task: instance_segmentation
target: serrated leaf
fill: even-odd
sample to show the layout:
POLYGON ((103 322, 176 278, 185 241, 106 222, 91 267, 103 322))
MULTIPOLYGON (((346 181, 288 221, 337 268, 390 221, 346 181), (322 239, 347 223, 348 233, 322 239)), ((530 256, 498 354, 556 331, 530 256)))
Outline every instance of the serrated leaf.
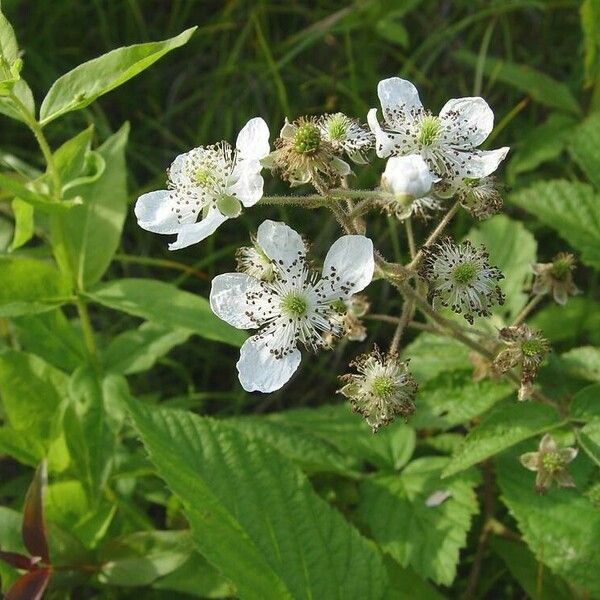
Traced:
POLYGON ((520 223, 504 215, 497 215, 473 228, 466 237, 474 244, 484 244, 490 255, 490 263, 499 268, 505 276, 500 285, 506 297, 505 303, 501 306, 495 308, 493 312, 501 315, 508 321, 516 316, 527 301, 527 296, 523 291, 527 279, 531 278, 532 264, 536 262, 537 244, 532 234, 520 223))
POLYGON ((570 413, 573 418, 586 420, 596 418, 600 418, 600 384, 593 384, 579 391, 574 397, 570 407, 570 413))
POLYGON ((401 422, 396 422, 384 428, 374 435, 362 417, 352 412, 347 404, 325 405, 315 409, 304 409, 290 410, 271 414, 266 418, 273 423, 295 428, 305 435, 318 437, 337 448, 345 455, 353 458, 360 465, 366 462, 381 469, 396 470, 408 462, 415 448, 416 438, 414 430, 401 422))
POLYGON ((443 477, 448 477, 468 468, 514 445, 523 440, 551 429, 559 425, 560 421, 556 412, 549 406, 532 402, 521 402, 511 399, 496 405, 483 417, 480 424, 469 432, 464 442, 452 456, 443 473, 443 477))
POLYGON ((98 286, 86 294, 92 300, 110 308, 131 314, 166 327, 186 329, 206 338, 227 343, 234 346, 240 346, 246 338, 245 333, 228 325, 214 315, 206 298, 178 289, 172 285, 155 280, 130 278, 112 281, 98 286))
POLYGON ((584 263, 600 269, 600 195, 594 193, 593 188, 583 183, 560 180, 539 182, 510 196, 511 201, 534 215, 544 224, 555 229, 572 247, 581 253, 581 259, 584 263))
POLYGON ((55 81, 43 101, 40 110, 40 123, 44 126, 61 115, 87 106, 96 99, 121 85, 141 72, 172 50, 185 44, 197 28, 193 27, 172 38, 157 42, 144 43, 116 49, 108 53, 84 63, 78 66, 55 81))
POLYGON ((129 404, 132 417, 153 462, 171 490, 183 501, 196 545, 202 554, 237 586, 240 597, 261 600, 307 597, 322 598, 382 598, 387 578, 381 559, 374 549, 352 526, 315 494, 307 480, 296 467, 268 445, 246 438, 225 424, 184 412, 146 407, 132 400, 129 404))
POLYGON ((563 367, 568 373, 579 378, 590 381, 600 381, 600 348, 591 346, 585 346, 583 347, 575 348, 561 355, 560 360, 563 367))
MULTIPOLYGON (((597 551, 597 535, 600 530, 600 513, 579 489, 553 488, 546 494, 541 495, 536 492, 534 486, 535 474, 521 467, 518 458, 521 453, 534 450, 537 443, 530 442, 517 447, 496 459, 496 471, 502 499, 517 522, 524 540, 537 558, 556 573, 574 584, 587 590, 593 597, 600 594, 600 555, 597 551)), ((591 473, 591 464, 578 456, 569 466, 569 471, 572 475, 578 488, 584 487, 591 473)))
POLYGON ((445 430, 462 423, 466 423, 490 409, 494 404, 513 393, 513 388, 505 381, 488 379, 478 382, 472 381, 472 372, 463 370, 442 373, 435 378, 428 381, 420 387, 416 402, 416 411, 409 421, 410 425, 416 428, 437 428, 445 430))
POLYGON ((574 130, 569 147, 570 153, 592 183, 600 191, 600 114, 594 114, 585 120, 574 130))
POLYGON ((70 270, 74 275, 81 290, 98 282, 108 267, 119 244, 122 228, 127 212, 127 197, 125 151, 130 126, 126 123, 100 147, 97 152, 106 165, 100 176, 90 183, 72 188, 70 193, 83 197, 83 204, 61 216, 59 223, 60 232, 59 236, 65 245, 63 260, 68 262, 70 270))
POLYGON ((103 354, 104 365, 106 370, 118 373, 127 374, 139 373, 150 369, 156 362, 173 348, 187 341, 191 334, 190 330, 182 330, 146 322, 136 329, 125 332, 114 337, 109 344, 103 354))
POLYGON ((0 272, 2 276, 2 286, 0 286, 0 317, 12 317, 43 312, 52 310, 64 302, 64 297, 70 295, 70 287, 68 282, 51 263, 29 258, 13 256, 0 256, 0 272))
POLYGON ((447 462, 447 458, 429 457, 415 460, 406 467, 399 476, 376 476, 365 479, 361 486, 361 497, 358 509, 359 519, 367 525, 373 537, 383 549, 404 567, 409 565, 422 576, 445 585, 451 584, 455 577, 459 556, 459 550, 465 545, 472 518, 478 511, 477 499, 474 489, 480 479, 474 470, 450 479, 441 480, 440 475, 447 462), (429 496, 441 490, 450 493, 447 499, 437 506, 427 506, 429 496))
MULTIPOLYGON (((529 95, 532 99, 541 104, 566 111, 577 115, 582 112, 579 104, 568 87, 564 84, 543 73, 528 66, 514 63, 493 57, 487 55, 483 68, 484 74, 493 79, 501 81, 506 84, 529 95)), ((480 56, 467 50, 462 49, 457 51, 453 55, 460 63, 473 68, 477 68, 480 56)))

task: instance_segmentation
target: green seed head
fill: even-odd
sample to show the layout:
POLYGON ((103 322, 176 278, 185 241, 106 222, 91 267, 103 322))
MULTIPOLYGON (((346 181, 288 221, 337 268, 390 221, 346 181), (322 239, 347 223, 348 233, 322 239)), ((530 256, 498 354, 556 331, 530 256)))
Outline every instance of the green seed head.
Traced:
POLYGON ((555 259, 551 266, 552 274, 555 278, 559 280, 563 280, 567 278, 571 271, 572 266, 572 262, 571 257, 568 256, 555 259))
POLYGON ((201 187, 205 187, 211 183, 214 179, 214 176, 211 170, 205 167, 199 167, 194 174, 194 178, 197 185, 201 187))
POLYGON ((525 357, 532 357, 541 355, 545 353, 546 347, 545 340, 535 338, 523 341, 521 345, 521 351, 525 357))
POLYGON ((455 284, 463 285, 467 285, 472 283, 475 278, 477 271, 476 265, 472 262, 465 262, 454 267, 452 274, 452 278, 455 284))
POLYGON ((433 144, 437 137, 440 131, 440 125, 439 118, 434 116, 428 115, 421 122, 421 124, 417 139, 418 143, 424 146, 429 146, 433 144))
POLYGON ((558 472, 565 467, 565 463, 559 452, 548 452, 543 455, 542 459, 542 463, 543 467, 548 473, 553 474, 558 472))
POLYGON ((290 293, 284 297, 281 303, 281 309, 283 314, 291 318, 299 318, 306 315, 308 307, 308 303, 304 297, 296 293, 290 293))
POLYGON ((348 120, 346 116, 340 113, 337 113, 331 117, 327 125, 327 132, 330 139, 336 141, 343 140, 346 136, 348 124, 348 120))
POLYGON ((378 376, 373 380, 372 385, 372 393, 379 398, 388 398, 394 391, 396 386, 391 378, 384 376, 378 376))
POLYGON ((304 123, 298 127, 294 137, 294 149, 301 154, 308 154, 316 152, 319 149, 321 141, 321 135, 317 126, 312 123, 304 123))

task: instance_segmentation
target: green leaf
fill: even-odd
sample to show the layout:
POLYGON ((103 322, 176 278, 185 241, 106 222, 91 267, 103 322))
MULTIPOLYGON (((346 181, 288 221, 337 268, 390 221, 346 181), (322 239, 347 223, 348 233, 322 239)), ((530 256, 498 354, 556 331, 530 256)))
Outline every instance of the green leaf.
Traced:
POLYGON ((34 355, 13 351, 5 351, 0 356, 0 395, 5 416, 12 429, 25 438, 34 440, 47 448, 61 433, 61 423, 67 386, 67 376, 34 355))
POLYGON ((410 359, 410 370, 418 382, 422 384, 442 373, 455 370, 472 368, 472 364, 469 358, 469 350, 466 346, 451 338, 439 336, 429 333, 421 333, 403 350, 403 359, 410 359))
POLYGON ((504 562, 512 575, 519 583, 528 597, 537 600, 573 600, 572 592, 563 580, 547 570, 541 569, 539 564, 526 545, 509 539, 494 536, 489 539, 490 547, 504 562))
POLYGON ((26 244, 33 236, 34 232, 34 211, 33 206, 16 197, 12 202, 12 209, 15 220, 15 228, 14 237, 10 249, 14 250, 19 248, 26 244))
POLYGON ((477 498, 473 488, 479 483, 478 473, 472 470, 450 479, 441 480, 440 475, 447 462, 447 458, 429 457, 415 460, 408 465, 399 476, 375 476, 365 479, 360 488, 361 497, 358 509, 358 517, 369 529, 373 537, 382 548, 404 567, 409 565, 422 576, 444 585, 450 585, 455 578, 460 549, 465 546, 473 515, 478 512, 477 498), (427 502, 436 492, 449 493, 448 497, 436 506, 428 506, 427 502))
POLYGON ((600 382, 600 348, 589 346, 582 347, 573 349, 561 355, 560 360, 563 366, 568 373, 579 378, 590 381, 596 381, 600 382))
POLYGON ((197 28, 193 27, 172 38, 163 41, 140 44, 119 48, 78 66, 55 81, 43 101, 40 110, 40 121, 43 126, 65 113, 86 107, 96 99, 126 82, 149 67, 167 53, 185 44, 197 28))
POLYGON ((351 474, 357 462, 338 449, 324 437, 312 434, 309 429, 305 430, 263 417, 246 416, 244 417, 228 419, 227 424, 233 427, 250 439, 261 441, 268 444, 276 449, 287 458, 299 465, 302 470, 309 473, 332 472, 347 475, 351 474))
POLYGON ((268 445, 245 437, 225 424, 180 411, 148 408, 132 400, 129 404, 132 417, 153 462, 171 490, 183 501, 188 519, 192 527, 194 541, 201 553, 238 587, 239 597, 258 600, 302 598, 381 598, 386 585, 386 574, 379 554, 351 525, 314 493, 308 481, 296 467, 268 445))
POLYGON ((419 577, 411 567, 402 568, 397 562, 386 556, 385 562, 390 582, 385 598, 387 600, 445 600, 444 596, 441 595, 433 585, 419 577))
POLYGON ((571 132, 578 121, 570 115, 563 113, 551 113, 545 122, 528 131, 524 137, 518 144, 515 152, 511 154, 507 169, 509 181, 514 181, 517 175, 529 172, 535 169, 543 163, 557 158, 567 146, 571 132))
POLYGON ((584 61, 585 87, 592 87, 597 81, 600 74, 600 0, 582 0, 580 7, 580 18, 583 32, 584 44, 584 61))
POLYGON ((538 559, 568 581, 587 590, 594 597, 600 595, 600 555, 597 551, 597 541, 600 528, 600 513, 580 491, 584 487, 591 473, 591 464, 579 455, 568 467, 579 489, 554 488, 544 495, 538 494, 534 488, 535 475, 521 466, 517 457, 524 452, 534 450, 533 443, 519 445, 520 446, 500 456, 496 461, 496 472, 502 499, 517 522, 524 540, 538 559))
POLYGON ((573 158, 579 165, 596 189, 600 191, 600 114, 596 113, 585 120, 574 130, 569 148, 571 154, 573 158))
POLYGON ((191 335, 190 330, 175 329, 147 322, 136 329, 127 331, 113 338, 103 354, 105 369, 116 373, 129 374, 144 372, 152 368, 156 361, 165 355, 175 346, 185 343, 191 335))
MULTIPOLYGON (((494 81, 498 80, 529 95, 533 100, 542 104, 578 115, 582 112, 579 104, 568 87, 564 84, 541 72, 530 67, 487 56, 483 68, 484 74, 494 81)), ((472 68, 477 68, 479 61, 479 55, 463 49, 454 52, 453 56, 461 63, 472 68)))
POLYGON ((64 302, 64 297, 70 295, 71 291, 67 280, 48 262, 28 258, 12 256, 0 256, 0 271, 2 275, 2 284, 0 288, 0 317, 10 317, 53 310, 58 305, 64 302))
POLYGON ((464 442, 452 456, 448 465, 443 472, 443 477, 448 477, 472 466, 514 445, 523 440, 541 433, 558 426, 560 422, 557 414, 550 406, 531 402, 519 402, 511 399, 496 405, 483 417, 480 424, 469 432, 464 442))
POLYGON ((487 379, 479 382, 473 382, 471 371, 462 371, 444 372, 435 378, 428 381, 420 387, 416 402, 417 408, 414 415, 409 420, 410 425, 416 428, 432 428, 447 429, 462 423, 466 423, 490 409, 494 404, 514 393, 513 388, 505 381, 487 379))
MULTIPOLYGON (((35 103, 33 94, 27 83, 23 79, 19 79, 12 87, 12 94, 17 97, 30 115, 35 114, 35 103)), ((6 96, 0 96, 0 113, 19 121, 26 122, 24 117, 11 98, 6 96)))
POLYGON ((405 49, 409 43, 409 35, 406 28, 398 17, 401 15, 395 15, 395 11, 393 11, 384 18, 378 21, 375 28, 378 35, 383 39, 393 44, 396 44, 405 49))
POLYGON ((350 410, 349 405, 346 403, 341 405, 325 405, 315 409, 305 409, 289 410, 269 415, 267 419, 277 425, 294 428, 306 436, 315 436, 336 447, 345 455, 354 458, 360 466, 364 461, 381 469, 394 470, 400 469, 410 458, 415 448, 416 438, 414 430, 400 422, 396 422, 374 435, 364 419, 350 410))
POLYGON ((543 223, 557 230, 559 234, 577 250, 581 253, 581 259, 584 263, 600 269, 600 196, 594 193, 594 189, 583 183, 554 180, 555 181, 539 182, 512 195, 511 201, 534 215, 543 223))
POLYGON ((502 315, 510 321, 521 311, 527 300, 527 295, 522 291, 527 279, 531 278, 532 264, 536 262, 537 244, 532 234, 520 223, 504 215, 497 215, 480 224, 469 232, 467 238, 475 244, 484 244, 490 255, 490 262, 501 270, 505 276, 501 283, 501 287, 507 298, 504 304, 493 311, 502 315))
POLYGON ((155 280, 131 278, 112 281, 98 286, 92 291, 86 294, 90 299, 105 306, 140 317, 166 327, 185 329, 209 339, 224 342, 234 346, 240 346, 246 338, 246 334, 228 325, 213 314, 206 298, 178 289, 172 285, 155 280))
POLYGON ((94 126, 90 126, 78 134, 61 145, 54 153, 54 165, 60 176, 61 181, 63 185, 78 177, 84 169, 86 158, 90 150, 94 126))
POLYGON ((574 397, 570 409, 570 413, 573 418, 587 420, 589 419, 600 418, 600 384, 593 384, 579 391, 574 397))
POLYGON ((99 550, 99 559, 104 565, 98 579, 105 585, 130 586, 145 586, 174 571, 184 564, 187 559, 193 554, 193 545, 191 536, 188 531, 146 531, 129 534, 109 542, 99 550))
POLYGON ((1 10, 0 11, 0 54, 8 63, 12 64, 19 56, 19 49, 15 34, 12 26, 1 10))
POLYGON ((60 220, 61 238, 64 242, 68 261, 81 289, 83 289, 98 282, 108 267, 119 244, 122 228, 127 212, 127 200, 125 149, 129 131, 129 125, 125 124, 98 149, 98 153, 105 163, 105 169, 97 180, 87 185, 78 186, 71 191, 84 198, 83 204, 62 215, 60 220))

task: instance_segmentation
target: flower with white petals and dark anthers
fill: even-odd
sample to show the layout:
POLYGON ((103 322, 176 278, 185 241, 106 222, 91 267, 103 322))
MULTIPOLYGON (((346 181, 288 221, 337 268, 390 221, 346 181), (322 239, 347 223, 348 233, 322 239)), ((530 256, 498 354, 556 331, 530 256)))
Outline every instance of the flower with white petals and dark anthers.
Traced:
POLYGON ((307 267, 305 243, 297 232, 284 224, 267 220, 257 230, 256 243, 273 264, 274 278, 269 282, 244 273, 231 273, 219 275, 213 280, 209 304, 217 316, 237 328, 260 330, 243 344, 237 366, 241 385, 248 391, 272 392, 282 387, 298 368, 301 357, 298 342, 313 351, 326 345, 326 334, 340 335, 344 332, 335 307, 341 302, 345 302, 371 282, 374 270, 373 246, 371 240, 361 235, 349 235, 339 238, 331 247, 325 259, 321 276, 307 267))
POLYGON ((442 206, 440 202, 429 195, 432 190, 433 184, 439 179, 430 170, 427 164, 419 154, 394 157, 388 159, 381 181, 381 189, 390 196, 384 197, 381 202, 382 208, 389 214, 403 220, 413 215, 426 219, 432 211, 441 210, 442 206))
POLYGON ((500 373, 505 373, 517 366, 521 369, 521 386, 518 396, 519 400, 526 400, 530 398, 533 391, 533 382, 542 363, 549 351, 550 347, 549 341, 545 338, 539 330, 531 329, 526 323, 516 326, 505 327, 499 331, 499 339, 504 343, 505 348, 499 352, 493 361, 493 368, 500 373))
POLYGON ((415 87, 411 82, 397 77, 379 81, 378 93, 383 115, 383 124, 379 123, 376 109, 371 109, 368 114, 368 123, 376 138, 376 153, 381 157, 420 154, 435 174, 444 179, 480 178, 488 176, 495 171, 508 152, 508 147, 486 151, 478 149, 493 129, 494 114, 485 100, 479 97, 468 97, 449 100, 436 117, 424 108, 415 87))
POLYGON ((429 298, 434 305, 438 303, 463 316, 472 325, 475 316, 489 316, 491 307, 495 304, 503 304, 504 297, 498 283, 504 276, 498 268, 490 266, 488 262, 489 256, 484 247, 476 248, 468 240, 457 245, 449 238, 445 238, 431 247, 423 249, 425 257, 420 266, 419 273, 429 283, 429 298))
POLYGON ((340 155, 345 154, 354 162, 358 164, 368 164, 367 154, 374 144, 374 136, 369 129, 359 123, 358 119, 353 119, 339 112, 337 113, 324 115, 318 119, 317 125, 324 140, 328 141, 336 152, 340 155))
POLYGON ((291 123, 286 120, 279 137, 275 142, 276 149, 267 157, 261 163, 276 172, 293 187, 311 182, 319 193, 324 194, 331 188, 339 184, 342 178, 351 173, 350 166, 338 156, 338 152, 330 141, 324 137, 317 119, 312 117, 302 117, 291 123))
POLYGON ((572 273, 575 267, 575 259, 573 255, 569 253, 559 253, 551 263, 538 263, 533 266, 533 270, 536 275, 532 291, 536 295, 550 294, 557 303, 562 305, 566 304, 569 295, 576 295, 582 292, 573 283, 572 273))
POLYGON ((237 217, 244 207, 250 207, 257 203, 263 195, 263 184, 261 159, 269 154, 269 130, 264 120, 258 117, 250 120, 239 133, 234 149, 226 141, 209 147, 199 147, 177 157, 168 171, 168 189, 146 193, 137 200, 135 211, 139 226, 154 233, 178 235, 176 241, 168 246, 170 250, 180 249, 196 243, 211 235, 227 219, 237 217))
POLYGON ((353 410, 362 415, 375 433, 383 426, 391 423, 398 416, 405 420, 414 412, 415 408, 414 400, 418 386, 408 369, 408 362, 400 361, 395 353, 383 355, 376 347, 371 353, 361 355, 349 365, 355 367, 358 374, 347 374, 339 377, 345 384, 338 392, 349 398, 353 410))
POLYGON ((529 452, 520 456, 520 460, 522 465, 529 470, 537 472, 535 483, 536 490, 540 493, 545 493, 549 488, 554 480, 559 487, 575 487, 575 483, 566 468, 566 465, 572 461, 578 454, 578 449, 569 447, 559 448, 553 437, 549 434, 545 434, 541 440, 537 452, 529 452))

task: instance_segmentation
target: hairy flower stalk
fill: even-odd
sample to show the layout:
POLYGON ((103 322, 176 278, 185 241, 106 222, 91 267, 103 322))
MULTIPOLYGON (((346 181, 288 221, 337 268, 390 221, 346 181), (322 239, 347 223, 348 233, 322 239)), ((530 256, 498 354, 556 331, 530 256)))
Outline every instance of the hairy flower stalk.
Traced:
POLYGON ((431 247, 423 249, 425 257, 420 266, 420 275, 429 283, 429 297, 435 306, 437 302, 461 315, 472 325, 475 316, 489 316, 491 307, 496 303, 501 304, 505 301, 497 282, 504 277, 498 268, 489 266, 488 256, 483 246, 476 249, 468 240, 458 245, 449 238, 445 238, 431 247))
POLYGON ((559 448, 553 437, 549 434, 545 434, 541 440, 537 452, 529 452, 521 455, 520 460, 522 465, 529 470, 537 472, 535 483, 536 490, 540 493, 545 493, 554 481, 560 487, 575 487, 575 483, 566 469, 566 465, 576 457, 578 452, 576 448, 559 448))
POLYGON ((270 282, 244 273, 230 273, 217 276, 213 281, 210 296, 210 305, 215 314, 233 326, 242 329, 259 329, 243 344, 237 364, 240 382, 246 391, 270 392, 281 388, 298 368, 301 356, 297 347, 299 343, 313 351, 328 345, 328 335, 339 336, 344 334, 337 307, 370 284, 375 268, 372 241, 361 235, 344 235, 332 245, 325 259, 321 276, 309 268, 306 258, 306 245, 297 232, 284 224, 266 220, 258 229, 256 241, 262 252, 270 259, 274 276, 270 282))
POLYGON ((550 348, 548 340, 542 336, 541 332, 531 329, 525 324, 502 328, 499 333, 499 339, 504 343, 505 347, 496 357, 493 362, 493 367, 497 372, 505 373, 516 367, 521 368, 521 386, 519 390, 519 400, 526 400, 530 398, 533 390, 533 382, 542 363, 550 348))
POLYGON ((382 426, 392 423, 397 416, 405 420, 414 412, 415 408, 414 400, 418 386, 408 370, 408 362, 399 361, 397 354, 383 354, 376 348, 370 353, 361 355, 349 365, 356 368, 358 374, 345 374, 339 379, 346 384, 338 391, 349 399, 353 410, 362 415, 375 434, 382 426))
POLYGON ((272 169, 293 186, 305 184, 310 182, 320 194, 324 195, 329 189, 339 184, 342 177, 349 175, 351 171, 349 165, 338 156, 339 152, 335 148, 332 142, 325 137, 317 119, 309 117, 302 117, 292 123, 286 122, 280 133, 280 137, 275 142, 276 150, 263 160, 263 165, 272 169))
POLYGON ((558 304, 563 305, 567 303, 568 296, 576 295, 581 292, 576 286, 573 281, 572 273, 575 267, 576 262, 574 256, 569 253, 560 253, 556 255, 551 263, 538 263, 533 266, 533 270, 536 275, 532 291, 536 295, 551 295, 558 304))

